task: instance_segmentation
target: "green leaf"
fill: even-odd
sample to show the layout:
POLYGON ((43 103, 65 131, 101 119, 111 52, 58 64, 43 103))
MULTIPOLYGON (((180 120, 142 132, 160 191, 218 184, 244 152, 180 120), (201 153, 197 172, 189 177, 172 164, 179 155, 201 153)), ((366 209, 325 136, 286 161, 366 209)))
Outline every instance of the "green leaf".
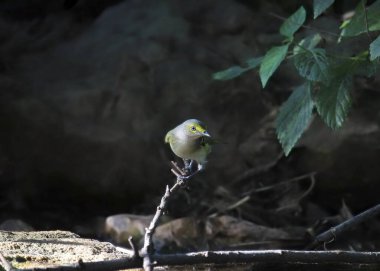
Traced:
POLYGON ((288 99, 281 107, 276 119, 276 126, 277 136, 283 148, 285 155, 287 156, 309 124, 311 119, 313 110, 314 104, 311 94, 311 85, 309 81, 294 90, 288 99))
POLYGON ((319 33, 308 36, 300 41, 293 49, 293 54, 295 55, 299 53, 304 51, 305 49, 309 49, 309 50, 314 48, 321 42, 322 38, 319 33))
MULTIPOLYGON (((341 36, 345 37, 354 36, 367 32, 366 20, 365 11, 362 1, 360 1, 355 10, 355 14, 347 24, 346 20, 341 27, 342 29, 341 36)), ((368 31, 376 31, 380 30, 380 0, 378 0, 368 7, 366 11, 367 13, 368 31)), ((366 0, 363 4, 365 5, 366 0)))
POLYGON ((273 47, 269 50, 267 52, 264 57, 260 66, 260 68, 259 72, 262 85, 264 88, 267 83, 269 79, 273 74, 281 63, 285 58, 289 47, 289 44, 273 47))
POLYGON ((255 57, 257 58, 252 58, 247 60, 246 63, 248 67, 246 68, 253 69, 259 66, 261 63, 263 59, 263 57, 255 57))
POLYGON ((375 59, 371 61, 367 60, 368 61, 363 61, 359 66, 357 70, 356 74, 363 75, 369 78, 373 76, 379 72, 380 70, 380 58, 375 58, 375 59))
POLYGON ((284 21, 280 28, 280 33, 285 36, 289 38, 293 37, 294 33, 302 26, 305 21, 306 17, 306 13, 305 9, 301 6, 299 9, 288 18, 284 21))
POLYGON ((378 36, 370 45, 370 60, 372 61, 376 59, 376 58, 380 56, 380 36, 378 36))
POLYGON ((336 129, 341 127, 347 116, 350 108, 351 102, 351 97, 349 91, 352 84, 352 76, 348 75, 340 80, 335 80, 331 82, 328 86, 321 84, 319 90, 316 95, 316 104, 317 110, 319 114, 327 125, 333 129, 336 129))
POLYGON ((224 81, 226 80, 230 80, 239 76, 243 73, 247 71, 255 68, 259 66, 263 58, 264 57, 257 57, 255 58, 251 58, 246 61, 247 67, 235 66, 233 66, 225 70, 214 73, 212 76, 214 80, 220 80, 224 81))
POLYGON ((294 58, 294 64, 297 70, 301 76, 309 80, 314 81, 327 81, 329 76, 328 73, 329 66, 329 62, 324 49, 318 48, 308 50, 302 49, 294 58))
POLYGON ((359 56, 356 56, 351 58, 345 59, 341 61, 337 61, 330 66, 332 66, 329 72, 329 77, 330 79, 328 84, 325 85, 327 85, 334 81, 340 81, 345 77, 349 75, 351 76, 355 74, 364 62, 369 62, 359 56))
POLYGON ((341 23, 341 24, 339 28, 342 29, 346 28, 348 24, 349 24, 351 19, 347 19, 345 20, 341 23))
POLYGON ((327 9, 333 4, 335 0, 313 0, 314 20, 315 19, 327 9))
POLYGON ((224 81, 226 80, 230 80, 234 78, 239 76, 246 71, 246 69, 239 66, 233 66, 225 70, 217 72, 213 74, 213 79, 216 80, 220 80, 224 81))

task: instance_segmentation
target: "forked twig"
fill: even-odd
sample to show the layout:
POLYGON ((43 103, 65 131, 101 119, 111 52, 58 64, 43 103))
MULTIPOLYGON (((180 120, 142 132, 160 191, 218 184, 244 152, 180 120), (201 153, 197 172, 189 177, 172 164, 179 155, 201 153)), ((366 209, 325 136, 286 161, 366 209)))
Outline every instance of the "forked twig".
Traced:
POLYGON ((143 266, 145 271, 152 271, 154 267, 153 255, 155 251, 153 241, 152 239, 156 228, 158 224, 161 217, 166 209, 168 202, 172 194, 182 187, 186 185, 188 180, 192 177, 198 172, 190 173, 188 165, 185 160, 185 164, 184 168, 180 168, 176 163, 172 161, 171 163, 173 168, 171 169, 172 173, 177 177, 176 183, 170 188, 167 184, 165 192, 162 198, 154 216, 148 228, 145 229, 144 245, 139 255, 143 258, 143 266))

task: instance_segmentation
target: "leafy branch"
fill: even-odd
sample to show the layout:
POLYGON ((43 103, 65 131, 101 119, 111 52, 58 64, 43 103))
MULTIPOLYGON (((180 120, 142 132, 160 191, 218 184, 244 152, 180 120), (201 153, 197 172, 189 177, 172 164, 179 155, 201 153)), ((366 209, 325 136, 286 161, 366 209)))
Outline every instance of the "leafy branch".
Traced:
MULTIPOLYGON (((340 27, 340 32, 335 42, 336 47, 342 46, 340 41, 365 34, 370 38, 366 49, 356 55, 336 55, 328 52, 328 44, 322 48, 321 44, 323 39, 321 34, 327 31, 318 30, 314 34, 302 37, 303 33, 299 33, 296 40, 295 35, 301 28, 310 28, 305 23, 307 16, 307 12, 302 6, 288 18, 276 17, 284 20, 278 31, 284 37, 283 44, 270 47, 265 54, 247 61, 247 67, 235 66, 213 74, 213 80, 230 80, 257 68, 262 86, 266 87, 270 79, 281 65, 283 61, 291 61, 299 75, 304 81, 301 85, 294 88, 293 92, 281 107, 276 120, 276 128, 277 136, 283 148, 285 155, 288 155, 309 125, 315 113, 324 121, 327 126, 333 129, 339 129, 344 123, 348 115, 352 102, 351 90, 355 76, 360 75, 370 77, 377 73, 380 66, 380 35, 372 42, 371 32, 380 30, 380 0, 367 7, 365 0, 359 0, 353 17, 344 21, 340 27)), ((334 0, 313 0, 313 19, 317 18, 333 5, 334 0)))

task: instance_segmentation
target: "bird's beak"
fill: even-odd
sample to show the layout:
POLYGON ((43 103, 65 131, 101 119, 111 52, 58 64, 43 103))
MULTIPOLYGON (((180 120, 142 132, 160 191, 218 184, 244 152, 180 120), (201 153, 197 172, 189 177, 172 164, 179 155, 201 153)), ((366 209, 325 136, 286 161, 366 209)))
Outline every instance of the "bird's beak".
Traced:
POLYGON ((211 137, 211 135, 206 131, 204 131, 203 134, 204 136, 211 137))

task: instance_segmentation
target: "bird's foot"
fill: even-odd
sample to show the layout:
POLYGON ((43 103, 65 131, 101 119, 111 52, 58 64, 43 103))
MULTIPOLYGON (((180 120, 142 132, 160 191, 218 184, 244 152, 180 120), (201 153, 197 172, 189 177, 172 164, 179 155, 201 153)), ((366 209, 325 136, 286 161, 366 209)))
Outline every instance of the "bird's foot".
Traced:
POLYGON ((171 169, 172 173, 179 179, 183 181, 187 180, 191 178, 198 173, 199 173, 199 170, 196 170, 195 172, 185 175, 178 172, 174 169, 171 169))
POLYGON ((195 161, 188 159, 183 159, 184 165, 183 169, 181 170, 186 173, 184 174, 186 175, 190 175, 192 173, 192 169, 193 163, 195 161))
POLYGON ((193 161, 191 160, 184 160, 184 168, 180 168, 176 162, 172 161, 171 160, 172 167, 171 171, 177 178, 182 180, 183 181, 187 180, 194 176, 195 175, 200 171, 199 169, 193 172, 192 171, 192 167, 193 161))

